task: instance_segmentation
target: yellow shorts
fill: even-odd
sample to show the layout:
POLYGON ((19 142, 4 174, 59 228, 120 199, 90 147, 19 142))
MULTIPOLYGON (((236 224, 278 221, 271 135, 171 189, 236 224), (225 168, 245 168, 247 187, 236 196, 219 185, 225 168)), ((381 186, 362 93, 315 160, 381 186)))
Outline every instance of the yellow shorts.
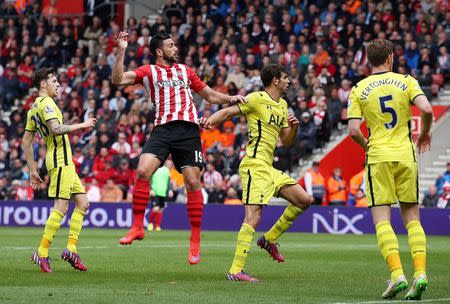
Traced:
POLYGON ((50 182, 48 193, 49 198, 57 199, 56 198, 69 200, 73 194, 78 194, 85 193, 85 190, 75 170, 75 166, 66 166, 54 168, 49 171, 50 182))
POLYGON ((417 162, 381 162, 383 163, 368 164, 365 169, 366 171, 366 194, 368 201, 368 206, 371 207, 381 205, 385 205, 396 204, 397 202, 404 203, 418 203, 418 167, 417 162))
POLYGON ((245 157, 242 161, 239 168, 239 173, 241 177, 241 182, 243 190, 242 198, 243 204, 267 205, 273 196, 278 197, 279 190, 284 187, 297 184, 295 180, 283 172, 276 169, 272 166, 261 160, 247 157, 245 157))

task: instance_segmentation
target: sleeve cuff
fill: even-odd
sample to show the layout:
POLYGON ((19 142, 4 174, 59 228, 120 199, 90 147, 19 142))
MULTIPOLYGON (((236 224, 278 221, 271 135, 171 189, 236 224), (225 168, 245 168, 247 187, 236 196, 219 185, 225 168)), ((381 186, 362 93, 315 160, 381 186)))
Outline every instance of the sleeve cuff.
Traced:
POLYGON ((419 96, 424 95, 425 97, 425 94, 424 93, 420 93, 418 94, 413 98, 411 99, 410 104, 414 104, 415 97, 416 98, 419 96))

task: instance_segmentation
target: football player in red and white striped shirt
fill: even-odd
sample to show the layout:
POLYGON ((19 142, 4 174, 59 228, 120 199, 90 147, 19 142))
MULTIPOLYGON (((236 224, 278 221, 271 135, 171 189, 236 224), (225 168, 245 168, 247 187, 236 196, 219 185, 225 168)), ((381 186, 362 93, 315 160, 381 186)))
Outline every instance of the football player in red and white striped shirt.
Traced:
POLYGON ((239 95, 229 96, 213 90, 201 80, 198 76, 190 67, 178 63, 178 50, 174 42, 166 32, 162 31, 153 37, 150 42, 150 50, 156 58, 156 64, 142 66, 133 71, 123 72, 123 64, 128 35, 127 31, 121 31, 118 36, 117 43, 119 48, 112 74, 112 82, 117 85, 129 85, 138 83, 142 84, 147 91, 156 113, 155 125, 150 138, 144 145, 137 169, 137 177, 134 186, 132 203, 133 215, 133 225, 127 235, 118 242, 122 244, 130 244, 136 239, 140 240, 144 238, 143 220, 150 193, 150 178, 171 153, 176 170, 182 172, 187 192, 187 210, 191 226, 191 231, 189 255, 189 263, 193 265, 200 261, 200 229, 203 206, 203 198, 201 190, 200 175, 203 165, 203 159, 199 129, 197 122, 197 112, 193 101, 192 90, 208 102, 218 104, 246 102, 244 97, 239 95))

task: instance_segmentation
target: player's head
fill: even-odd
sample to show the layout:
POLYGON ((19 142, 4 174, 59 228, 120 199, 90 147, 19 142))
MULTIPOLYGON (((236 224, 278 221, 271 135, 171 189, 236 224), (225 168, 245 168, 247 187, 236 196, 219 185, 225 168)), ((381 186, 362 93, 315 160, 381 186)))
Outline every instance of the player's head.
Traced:
POLYGON ((158 59, 162 59, 168 63, 172 64, 178 62, 178 50, 174 42, 169 34, 162 30, 157 34, 151 38, 149 45, 150 50, 153 55, 158 59))
POLYGON ((376 39, 369 42, 366 47, 367 57, 370 63, 374 67, 380 67, 386 64, 389 68, 389 70, 392 70, 392 66, 394 61, 393 49, 393 45, 390 41, 383 39, 376 39))
POLYGON ((262 81, 265 88, 268 88, 272 86, 278 89, 283 95, 288 89, 290 84, 290 80, 286 68, 281 65, 277 64, 268 64, 261 70, 260 77, 262 81))
POLYGON ((51 97, 52 97, 56 96, 58 89, 60 85, 56 77, 56 74, 53 68, 48 67, 50 68, 43 67, 35 72, 33 75, 32 80, 34 86, 40 91, 44 91, 51 97))

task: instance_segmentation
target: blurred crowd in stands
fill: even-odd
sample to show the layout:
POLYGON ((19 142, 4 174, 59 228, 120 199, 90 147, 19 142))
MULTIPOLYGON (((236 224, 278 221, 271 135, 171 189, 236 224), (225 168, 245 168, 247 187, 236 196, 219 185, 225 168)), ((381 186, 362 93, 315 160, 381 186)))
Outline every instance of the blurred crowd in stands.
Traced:
MULTIPOLYGON (((370 73, 364 47, 366 42, 375 38, 390 39, 395 45, 395 72, 416 76, 430 100, 450 76, 450 11, 446 1, 388 1, 304 1, 296 0, 250 1, 246 0, 212 1, 167 0, 161 15, 151 22, 147 17, 127 19, 126 25, 129 35, 125 63, 127 71, 155 61, 147 45, 152 36, 163 28, 169 32, 178 45, 180 61, 190 66, 214 89, 224 93, 245 95, 262 87, 259 72, 262 66, 270 62, 282 64, 288 69, 292 83, 286 96, 290 109, 301 120, 296 145, 289 149, 279 145, 275 152, 274 167, 288 172, 298 165, 303 165, 311 154, 324 147, 332 135, 345 129, 347 99, 352 86, 370 73)), ((38 138, 35 144, 36 158, 45 182, 41 190, 33 192, 28 183, 28 173, 20 146, 27 111, 37 96, 37 91, 31 87, 31 78, 34 71, 47 65, 57 68, 61 87, 57 102, 64 114, 64 122, 70 124, 92 117, 98 118, 96 131, 70 135, 77 171, 97 201, 126 200, 129 196, 138 159, 143 144, 152 131, 155 113, 152 104, 141 86, 116 87, 110 83, 110 76, 116 53, 115 38, 120 29, 116 21, 93 17, 88 20, 80 17, 64 18, 52 15, 51 8, 42 9, 39 1, 31 1, 23 14, 19 14, 11 1, 0 1, 0 99, 1 109, 0 132, 0 199, 45 199, 47 195, 48 176, 45 167, 45 144, 38 138)), ((241 190, 237 170, 247 139, 247 126, 244 118, 226 122, 217 129, 201 132, 206 160, 203 182, 210 202, 238 203, 241 190)), ((172 200, 180 200, 184 196, 182 179, 169 160, 167 164, 171 172, 172 200)), ((203 101, 196 95, 198 116, 208 116, 219 108, 203 101)))

